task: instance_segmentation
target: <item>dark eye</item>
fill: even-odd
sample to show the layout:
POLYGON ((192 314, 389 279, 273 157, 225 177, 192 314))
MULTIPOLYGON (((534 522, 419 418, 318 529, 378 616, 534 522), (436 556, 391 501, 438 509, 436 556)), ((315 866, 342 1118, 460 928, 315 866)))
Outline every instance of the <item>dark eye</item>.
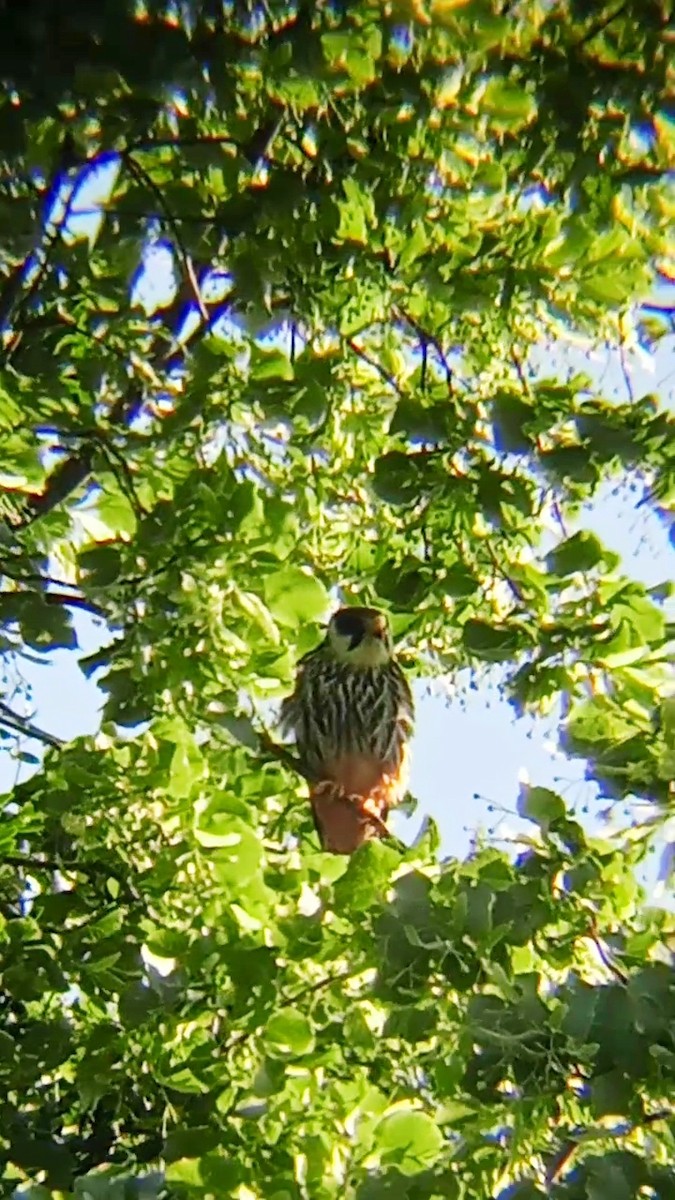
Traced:
POLYGON ((363 639, 365 631, 363 622, 358 616, 345 612, 337 615, 335 619, 335 626, 338 633, 341 637, 348 638, 350 642, 350 649, 354 649, 360 644, 363 639))

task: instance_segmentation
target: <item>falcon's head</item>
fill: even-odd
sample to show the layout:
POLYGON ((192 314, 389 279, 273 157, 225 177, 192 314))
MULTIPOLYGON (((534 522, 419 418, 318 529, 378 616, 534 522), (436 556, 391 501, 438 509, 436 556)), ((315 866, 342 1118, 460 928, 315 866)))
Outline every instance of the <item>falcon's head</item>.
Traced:
POLYGON ((386 615, 377 609, 361 607, 340 608, 331 618, 328 628, 326 643, 338 661, 359 668, 384 667, 392 658, 392 645, 390 628, 386 615))

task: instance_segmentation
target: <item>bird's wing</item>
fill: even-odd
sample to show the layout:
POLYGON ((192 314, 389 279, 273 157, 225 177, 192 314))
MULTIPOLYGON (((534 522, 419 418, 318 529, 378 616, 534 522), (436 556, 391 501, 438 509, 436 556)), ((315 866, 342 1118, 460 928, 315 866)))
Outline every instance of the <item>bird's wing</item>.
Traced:
POLYGON ((282 732, 286 735, 294 732, 299 714, 299 707, 304 681, 304 675, 308 665, 318 657, 324 647, 320 646, 306 654, 298 661, 296 669, 296 680, 293 692, 282 701, 279 721, 282 732))

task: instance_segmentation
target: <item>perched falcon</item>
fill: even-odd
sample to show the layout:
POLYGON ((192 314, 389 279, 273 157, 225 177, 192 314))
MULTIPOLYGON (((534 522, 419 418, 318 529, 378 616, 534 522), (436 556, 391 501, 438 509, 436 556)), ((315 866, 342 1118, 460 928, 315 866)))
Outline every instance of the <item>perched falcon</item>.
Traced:
POLYGON ((317 830, 324 850, 350 855, 366 840, 387 835, 385 823, 390 807, 402 801, 407 785, 408 743, 413 730, 414 706, 408 681, 394 657, 388 618, 375 608, 349 607, 338 610, 331 618, 324 642, 299 662, 295 692, 282 704, 281 721, 284 731, 294 733, 302 764, 310 781, 310 798, 317 830))

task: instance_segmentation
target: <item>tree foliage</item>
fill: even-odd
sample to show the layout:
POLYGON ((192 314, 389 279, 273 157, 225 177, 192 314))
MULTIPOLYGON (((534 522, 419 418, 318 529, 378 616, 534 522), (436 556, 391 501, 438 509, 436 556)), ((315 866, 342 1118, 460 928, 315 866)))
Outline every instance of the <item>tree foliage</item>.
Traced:
MULTIPOLYGON (((665 515, 674 482, 672 420, 654 395, 606 396, 590 375, 542 371, 535 359, 565 335, 626 350, 671 336, 672 308, 647 301, 656 279, 672 276, 672 13, 669 0, 523 2, 458 0, 338 4, 31 2, 3 6, 0 119, 2 266, 0 637, 6 665, 76 643, 80 609, 102 619, 102 648, 81 663, 106 692, 100 734, 48 750, 40 771, 15 788, 0 818, 0 1042, 2 1195, 52 1197, 429 1198, 675 1198, 673 917, 645 906, 633 874, 645 841, 591 838, 552 792, 533 786, 522 799, 533 842, 517 862, 490 847, 464 861, 440 861, 433 826, 415 848, 370 843, 347 863, 318 852, 301 780, 268 733, 270 703, 290 689, 296 657, 316 644, 334 592, 388 609, 403 662, 417 676, 497 663, 517 711, 540 712, 565 699, 564 740, 608 797, 650 800, 656 823, 672 812, 675 710, 668 696, 666 588, 645 589, 576 517, 606 478, 630 474, 665 515)), ((0 715, 7 731, 27 728, 7 695, 0 715)))

